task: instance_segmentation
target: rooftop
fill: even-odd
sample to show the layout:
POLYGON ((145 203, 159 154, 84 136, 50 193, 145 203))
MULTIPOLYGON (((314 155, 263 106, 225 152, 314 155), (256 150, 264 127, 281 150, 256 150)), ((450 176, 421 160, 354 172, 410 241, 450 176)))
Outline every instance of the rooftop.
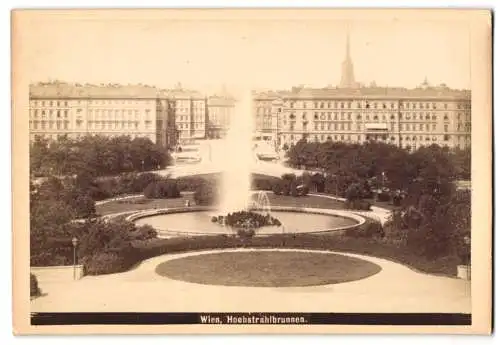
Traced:
MULTIPOLYGON (((260 100, 291 99, 344 99, 348 98, 357 99, 434 99, 471 100, 471 90, 460 90, 452 89, 443 84, 436 86, 431 86, 426 82, 413 89, 398 87, 382 87, 372 84, 368 87, 363 86, 351 89, 329 86, 322 88, 314 88, 301 86, 293 87, 288 90, 253 90, 253 97, 260 100)), ((72 84, 61 82, 54 82, 50 83, 41 83, 30 85, 30 98, 91 98, 114 99, 154 99, 158 98, 189 99, 202 99, 206 98, 201 92, 184 88, 179 84, 173 89, 160 89, 153 86, 140 84, 136 85, 103 84, 99 85, 87 84, 72 84)), ((226 93, 207 97, 210 105, 227 105, 234 104, 235 99, 226 93)))

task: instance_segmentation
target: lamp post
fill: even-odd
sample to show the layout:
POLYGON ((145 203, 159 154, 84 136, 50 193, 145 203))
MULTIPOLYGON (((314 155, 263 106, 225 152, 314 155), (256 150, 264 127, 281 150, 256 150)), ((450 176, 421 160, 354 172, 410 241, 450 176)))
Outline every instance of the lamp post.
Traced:
POLYGON ((144 160, 141 160, 142 170, 143 172, 144 170, 144 160))
POLYGON ((72 238, 73 252, 73 277, 75 281, 76 279, 76 250, 78 243, 78 239, 75 237, 72 238))

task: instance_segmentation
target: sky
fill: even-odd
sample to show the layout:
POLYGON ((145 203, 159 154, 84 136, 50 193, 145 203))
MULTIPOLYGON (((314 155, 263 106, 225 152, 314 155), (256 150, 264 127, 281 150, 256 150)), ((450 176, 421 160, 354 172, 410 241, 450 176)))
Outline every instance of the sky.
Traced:
POLYGON ((367 84, 374 81, 380 86, 415 87, 426 78, 432 84, 444 83, 453 88, 470 88, 470 45, 469 24, 466 20, 450 19, 413 20, 393 16, 353 17, 338 17, 302 15, 288 16, 188 16, 137 14, 130 11, 120 16, 92 12, 84 14, 52 13, 33 16, 19 31, 24 56, 27 60, 26 72, 31 82, 45 81, 52 79, 83 83, 140 83, 168 88, 179 82, 185 87, 207 91, 238 85, 246 85, 254 88, 285 89, 298 85, 320 87, 339 84, 341 75, 341 64, 345 57, 346 35, 350 33, 351 53, 356 81, 367 84))

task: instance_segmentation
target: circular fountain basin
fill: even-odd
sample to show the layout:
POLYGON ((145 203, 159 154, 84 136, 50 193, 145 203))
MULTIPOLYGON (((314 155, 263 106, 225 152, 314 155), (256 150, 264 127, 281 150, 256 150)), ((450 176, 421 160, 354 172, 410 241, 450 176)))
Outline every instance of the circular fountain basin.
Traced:
MULTIPOLYGON (((288 233, 304 233, 327 232, 342 231, 362 224, 365 220, 363 217, 339 210, 329 210, 305 208, 277 207, 272 207, 271 211, 271 215, 280 220, 283 226, 265 226, 257 229, 257 235, 266 235, 288 233)), ((158 230, 160 237, 176 235, 211 235, 234 234, 234 229, 212 222, 211 218, 217 214, 215 210, 208 208, 193 207, 193 208, 170 209, 146 211, 140 212, 127 218, 139 225, 149 225, 158 230)))

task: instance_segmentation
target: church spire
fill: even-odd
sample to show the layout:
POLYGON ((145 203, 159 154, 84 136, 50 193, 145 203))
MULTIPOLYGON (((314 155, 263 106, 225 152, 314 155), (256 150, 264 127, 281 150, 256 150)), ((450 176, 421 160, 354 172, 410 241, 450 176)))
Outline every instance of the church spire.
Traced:
POLYGON ((356 84, 354 74, 354 69, 350 53, 350 33, 348 29, 346 37, 346 46, 345 59, 342 65, 342 71, 340 85, 341 88, 355 88, 356 84))
POLYGON ((348 30, 346 37, 346 58, 344 59, 348 60, 351 60, 350 51, 350 34, 348 30))

